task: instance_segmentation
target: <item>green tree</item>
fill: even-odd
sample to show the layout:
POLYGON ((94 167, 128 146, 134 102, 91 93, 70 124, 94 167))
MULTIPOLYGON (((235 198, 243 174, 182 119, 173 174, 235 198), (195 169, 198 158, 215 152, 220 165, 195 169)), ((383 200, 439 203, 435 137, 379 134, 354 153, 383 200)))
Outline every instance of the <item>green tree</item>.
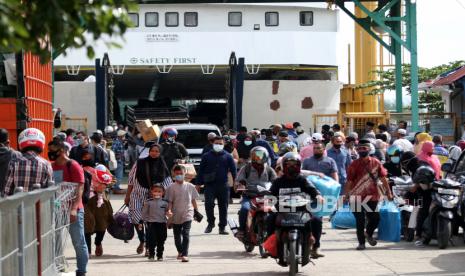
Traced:
MULTIPOLYGON (((370 81, 364 84, 359 85, 360 88, 370 88, 369 94, 379 94, 391 90, 395 90, 395 68, 391 68, 385 71, 379 70, 375 70, 369 74, 376 74, 377 80, 370 81)), ((423 91, 419 91, 419 108, 423 108, 428 110, 428 112, 444 112, 444 103, 439 92, 432 90, 427 92, 423 91)), ((465 64, 465 61, 456 61, 429 68, 419 67, 418 69, 419 83, 433 79, 442 74, 452 70, 465 64)), ((410 91, 411 72, 409 64, 402 64, 402 86, 408 91, 410 91)))
MULTIPOLYGON (((16 52, 25 50, 39 56, 43 62, 50 60, 50 49, 57 51, 64 51, 68 48, 76 48, 87 47, 87 55, 92 58, 94 54, 94 50, 84 34, 88 32, 93 39, 99 39, 105 34, 112 36, 121 36, 131 24, 127 11, 135 8, 133 0, 33 0, 29 1, 19 0, 0 0, 0 52, 16 52)), ((110 41, 106 41, 107 45, 118 46, 110 41)))

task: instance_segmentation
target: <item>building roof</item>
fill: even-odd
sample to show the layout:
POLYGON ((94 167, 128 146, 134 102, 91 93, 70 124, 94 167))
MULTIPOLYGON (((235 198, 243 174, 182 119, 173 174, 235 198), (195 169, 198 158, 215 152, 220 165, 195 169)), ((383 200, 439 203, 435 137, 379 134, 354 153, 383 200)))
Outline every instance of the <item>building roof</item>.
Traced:
POLYGON ((439 77, 438 79, 433 82, 432 86, 439 86, 452 84, 454 82, 464 77, 465 77, 465 65, 457 68, 456 69, 444 74, 444 75, 439 77))

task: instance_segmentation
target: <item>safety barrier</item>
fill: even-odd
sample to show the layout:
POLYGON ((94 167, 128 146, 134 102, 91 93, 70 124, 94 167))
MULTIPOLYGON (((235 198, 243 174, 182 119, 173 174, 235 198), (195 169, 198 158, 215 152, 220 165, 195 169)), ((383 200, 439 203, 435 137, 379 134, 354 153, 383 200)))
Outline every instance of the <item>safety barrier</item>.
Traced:
POLYGON ((323 125, 327 125, 331 126, 337 123, 338 123, 338 114, 313 114, 313 126, 314 128, 312 132, 321 132, 322 127, 323 125))
POLYGON ((63 270, 66 264, 63 260, 63 256, 58 256, 63 250, 63 244, 67 237, 63 230, 69 225, 69 209, 71 200, 75 197, 73 183, 63 185, 53 186, 48 188, 35 190, 25 193, 21 192, 6 198, 0 199, 0 231, 1 235, 0 250, 0 276, 30 276, 34 275, 41 276, 51 276, 58 275, 58 271, 63 270))

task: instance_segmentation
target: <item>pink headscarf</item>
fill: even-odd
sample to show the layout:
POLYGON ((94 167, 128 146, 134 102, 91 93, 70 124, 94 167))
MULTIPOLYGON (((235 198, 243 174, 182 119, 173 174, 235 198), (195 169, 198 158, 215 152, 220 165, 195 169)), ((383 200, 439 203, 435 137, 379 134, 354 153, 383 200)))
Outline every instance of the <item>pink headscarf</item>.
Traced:
POLYGON ((419 154, 417 154, 417 158, 421 161, 423 161, 427 163, 432 167, 435 172, 436 178, 438 181, 441 177, 441 165, 439 160, 437 156, 433 155, 434 145, 434 143, 430 141, 424 141, 422 145, 421 150, 419 154))

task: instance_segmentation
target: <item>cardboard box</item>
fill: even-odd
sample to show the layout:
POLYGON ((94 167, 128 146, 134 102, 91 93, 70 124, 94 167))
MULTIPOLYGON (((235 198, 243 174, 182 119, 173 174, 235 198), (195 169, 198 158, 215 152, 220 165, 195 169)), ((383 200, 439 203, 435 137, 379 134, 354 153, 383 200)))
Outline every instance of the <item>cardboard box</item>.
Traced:
POLYGON ((160 130, 158 126, 159 125, 154 125, 150 127, 143 133, 142 134, 143 138, 145 142, 157 140, 160 135, 160 130))
POLYGON ((190 181, 196 177, 197 175, 195 168, 193 164, 179 164, 184 167, 186 171, 185 178, 186 181, 190 181))
POLYGON ((141 134, 142 134, 148 131, 148 130, 152 125, 151 121, 148 119, 147 119, 143 121, 139 121, 136 126, 136 127, 141 134))

